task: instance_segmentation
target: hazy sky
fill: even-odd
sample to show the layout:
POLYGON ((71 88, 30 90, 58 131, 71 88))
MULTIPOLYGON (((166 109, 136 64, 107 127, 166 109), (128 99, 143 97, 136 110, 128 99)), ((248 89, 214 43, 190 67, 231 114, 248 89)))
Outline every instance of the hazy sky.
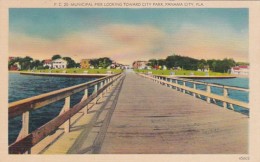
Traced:
POLYGON ((36 59, 49 59, 55 54, 59 54, 71 57, 77 61, 84 58, 109 57, 120 63, 130 64, 136 60, 147 60, 153 58, 165 58, 170 55, 177 54, 197 58, 212 59, 233 58, 237 61, 248 61, 248 9, 242 9, 146 9, 68 9, 10 9, 9 34, 9 56, 30 56, 36 59))

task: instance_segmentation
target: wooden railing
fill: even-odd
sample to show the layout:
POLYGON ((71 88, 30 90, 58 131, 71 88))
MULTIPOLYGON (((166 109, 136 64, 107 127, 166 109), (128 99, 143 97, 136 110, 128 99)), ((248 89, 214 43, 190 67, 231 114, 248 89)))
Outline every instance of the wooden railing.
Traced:
POLYGON ((58 129, 63 124, 65 133, 70 131, 70 118, 83 109, 85 114, 87 114, 89 109, 88 104, 92 102, 94 105, 97 101, 98 97, 102 97, 103 93, 113 85, 117 81, 123 77, 124 73, 121 73, 112 75, 99 79, 85 83, 70 87, 58 90, 40 95, 18 101, 9 104, 9 120, 14 117, 22 115, 22 128, 20 132, 16 141, 9 146, 9 154, 15 154, 30 153, 31 148, 41 141, 43 139, 58 129), (29 133, 29 112, 42 107, 61 100, 65 98, 65 103, 59 115, 39 128, 29 133), (70 107, 70 96, 77 93, 84 91, 84 94, 80 102, 71 108, 70 107), (94 92, 89 96, 89 89, 94 87, 94 92))
POLYGON ((221 101, 223 104, 223 108, 227 108, 229 103, 230 107, 230 108, 234 110, 234 106, 232 105, 236 105, 242 107, 246 109, 249 109, 249 105, 248 103, 229 98, 228 91, 229 90, 235 90, 240 91, 249 92, 249 89, 247 89, 239 87, 235 87, 223 85, 208 83, 191 80, 179 78, 172 78, 164 76, 149 75, 137 73, 141 76, 152 80, 158 83, 163 84, 172 88, 183 92, 184 93, 188 93, 194 96, 194 97, 198 97, 201 98, 201 96, 205 96, 208 103, 211 103, 212 99, 216 104, 216 100, 221 101), (223 90, 223 96, 218 95, 211 92, 211 87, 215 87, 222 88, 223 90), (206 91, 201 90, 197 89, 197 85, 205 85, 206 87, 206 91), (193 87, 188 87, 185 83, 191 83, 193 87), (178 83, 178 81, 182 81, 182 85, 178 83))

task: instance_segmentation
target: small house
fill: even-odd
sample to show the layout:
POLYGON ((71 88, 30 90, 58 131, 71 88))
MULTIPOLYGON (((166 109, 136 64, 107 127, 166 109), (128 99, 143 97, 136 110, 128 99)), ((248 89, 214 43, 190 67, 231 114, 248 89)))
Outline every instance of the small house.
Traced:
POLYGON ((60 59, 53 60, 52 63, 52 68, 56 69, 60 69, 67 68, 67 61, 63 59, 59 58, 60 59))

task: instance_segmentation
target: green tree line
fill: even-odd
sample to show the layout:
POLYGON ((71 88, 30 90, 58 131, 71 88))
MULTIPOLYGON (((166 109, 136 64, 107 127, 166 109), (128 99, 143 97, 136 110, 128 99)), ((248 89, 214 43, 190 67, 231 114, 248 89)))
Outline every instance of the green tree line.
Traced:
POLYGON ((218 72, 227 72, 233 67, 237 65, 248 65, 248 63, 237 62, 237 63, 231 58, 225 58, 221 60, 219 59, 211 59, 207 60, 203 59, 197 59, 185 56, 175 55, 176 54, 166 57, 166 59, 150 59, 148 65, 154 68, 154 67, 159 66, 165 66, 169 69, 174 69, 175 67, 179 67, 186 70, 210 69, 211 71, 218 72))
MULTIPOLYGON (((24 57, 17 57, 13 59, 8 62, 8 66, 9 70, 12 66, 19 64, 20 68, 20 70, 24 70, 39 69, 46 69, 50 68, 48 66, 44 67, 44 60, 37 60, 39 59, 34 60, 34 59, 28 56, 24 57)), ((102 57, 104 58, 91 59, 90 61, 90 65, 94 66, 96 68, 100 67, 105 68, 106 68, 112 64, 112 60, 111 59, 107 57, 102 57)), ((51 60, 62 59, 66 60, 67 62, 67 68, 76 68, 80 67, 80 63, 76 63, 71 57, 62 57, 61 55, 57 54, 52 56, 51 60)))

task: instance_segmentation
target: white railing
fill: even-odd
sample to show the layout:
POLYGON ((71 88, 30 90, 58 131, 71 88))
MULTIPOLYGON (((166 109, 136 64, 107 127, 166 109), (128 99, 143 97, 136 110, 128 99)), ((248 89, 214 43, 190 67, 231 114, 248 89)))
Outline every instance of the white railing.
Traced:
POLYGON ((239 87, 235 87, 223 85, 202 82, 191 80, 179 78, 172 78, 164 76, 150 75, 143 74, 137 73, 141 76, 152 80, 157 83, 165 85, 183 92, 184 93, 188 93, 194 96, 194 97, 198 97, 201 98, 201 96, 205 96, 208 103, 211 103, 212 100, 215 104, 217 99, 219 102, 220 100, 223 104, 223 108, 227 108, 229 103, 230 107, 230 108, 234 110, 234 106, 232 105, 236 105, 242 107, 246 109, 249 109, 249 104, 245 102, 236 100, 229 97, 228 92, 228 90, 235 90, 240 91, 249 92, 249 89, 247 89, 239 87), (218 95, 211 92, 211 87, 215 87, 222 88, 223 92, 223 96, 218 95), (206 87, 206 91, 201 90, 197 89, 197 85, 205 85, 206 87), (191 83, 193 87, 189 87, 185 84, 190 83, 191 83), (180 81, 183 83, 182 85, 177 82, 180 81))
POLYGON ((18 101, 10 103, 8 108, 9 114, 9 120, 17 116, 22 115, 22 128, 15 142, 9 145, 9 154, 15 154, 30 153, 31 148, 42 140, 50 134, 57 130, 62 124, 64 127, 64 132, 66 133, 70 132, 71 121, 70 121, 73 116, 81 110, 83 109, 85 115, 89 110, 88 104, 92 103, 93 104, 97 103, 98 98, 102 98, 104 92, 112 86, 116 82, 122 78, 124 74, 120 73, 105 77, 92 81, 74 86, 54 91, 36 96, 18 101), (29 119, 30 117, 29 112, 42 107, 61 100, 65 99, 64 105, 59 115, 44 125, 29 133, 29 119), (70 109, 70 105, 71 95, 84 91, 84 95, 81 100, 81 101, 71 108, 70 109), (94 87, 94 92, 89 96, 89 89, 94 87))

